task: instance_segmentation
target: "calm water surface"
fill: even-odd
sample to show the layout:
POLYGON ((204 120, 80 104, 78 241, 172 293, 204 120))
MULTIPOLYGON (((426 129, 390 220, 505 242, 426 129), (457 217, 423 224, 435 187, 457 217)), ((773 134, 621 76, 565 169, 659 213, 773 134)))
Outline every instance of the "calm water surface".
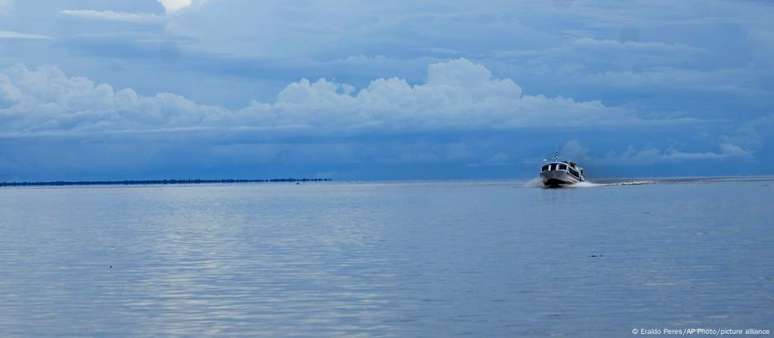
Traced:
POLYGON ((519 182, 347 184, 255 184, 176 186, 0 188, 0 336, 95 336, 136 337, 179 336, 286 336, 541 337, 631 337, 633 328, 774 328, 774 182, 729 181, 548 190, 528 187, 519 182))

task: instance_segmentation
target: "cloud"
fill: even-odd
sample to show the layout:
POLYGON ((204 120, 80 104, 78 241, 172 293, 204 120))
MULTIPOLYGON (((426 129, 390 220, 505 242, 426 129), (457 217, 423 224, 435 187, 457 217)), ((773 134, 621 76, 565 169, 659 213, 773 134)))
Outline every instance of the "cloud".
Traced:
POLYGON ((45 35, 31 34, 17 32, 11 31, 6 31, 0 30, 0 39, 5 39, 28 40, 49 40, 53 38, 45 35))
POLYGON ((688 70, 682 69, 661 67, 643 71, 607 71, 587 76, 587 82, 621 88, 632 87, 646 87, 667 89, 686 88, 700 89, 715 92, 748 93, 756 93, 767 92, 757 88, 751 88, 751 83, 731 83, 722 79, 737 78, 753 78, 756 70, 747 68, 734 68, 718 69, 710 71, 688 70))
POLYGON ((115 21, 139 24, 149 24, 162 23, 165 19, 162 17, 154 14, 144 13, 133 13, 109 11, 83 10, 64 10, 59 13, 65 15, 75 17, 98 20, 115 21))
POLYGON ((111 85, 97 83, 84 77, 70 77, 56 67, 29 68, 16 65, 0 73, 0 123, 3 133, 27 133, 46 132, 159 130, 179 128, 224 128, 303 129, 310 132, 365 131, 400 132, 408 131, 509 129, 528 127, 580 127, 610 125, 632 125, 643 122, 625 110, 608 107, 597 101, 580 102, 569 98, 524 94, 520 86, 510 79, 498 79, 485 67, 463 58, 429 65, 425 83, 411 84, 401 78, 379 78, 359 90, 350 85, 322 79, 313 82, 305 79, 287 85, 273 102, 253 102, 241 109, 227 109, 223 107, 202 105, 176 94, 162 93, 152 96, 141 96, 131 89, 115 90, 111 85))
MULTIPOLYGON (((682 151, 674 147, 663 149, 652 148, 638 149, 630 145, 624 152, 609 152, 603 156, 594 155, 593 151, 576 140, 571 140, 563 144, 559 153, 560 158, 575 160, 584 163, 592 163, 598 166, 606 165, 619 166, 635 166, 659 164, 671 164, 695 161, 705 161, 737 159, 752 159, 754 155, 753 151, 743 148, 736 144, 728 143, 722 143, 717 146, 717 151, 693 152, 682 151)), ((527 159, 525 163, 534 162, 534 159, 527 159)))
POLYGON ((582 146, 580 142, 576 140, 572 140, 565 143, 562 147, 559 152, 559 156, 575 160, 586 160, 589 156, 589 150, 583 146, 582 146))
POLYGON ((96 83, 84 77, 69 77, 56 67, 43 67, 36 69, 29 69, 24 66, 14 66, 0 73, 0 119, 5 133, 30 133, 52 131, 79 131, 157 129, 174 127, 203 125, 208 117, 219 116, 225 109, 197 104, 178 95, 163 93, 148 97, 141 96, 131 89, 114 90, 110 85, 96 83))
POLYGON ((574 40, 572 45, 579 48, 598 49, 626 50, 640 52, 656 52, 673 53, 696 52, 701 52, 702 49, 683 44, 675 43, 651 42, 627 41, 596 39, 588 37, 583 37, 574 40))
MULTIPOLYGON (((164 23, 167 17, 151 13, 137 12, 127 12, 108 10, 75 9, 60 10, 60 14, 68 16, 88 19, 108 21, 113 21, 138 24, 157 24, 164 23)), ((192 5, 192 0, 157 0, 164 7, 166 14, 171 14, 192 5)), ((204 3, 205 0, 199 0, 198 3, 204 3)))
POLYGON ((677 162, 713 160, 740 159, 749 159, 753 157, 753 153, 734 144, 723 143, 719 145, 719 150, 715 152, 688 152, 682 151, 672 148, 665 150, 649 149, 637 150, 630 146, 624 153, 618 155, 614 154, 608 155, 604 162, 611 164, 624 165, 638 165, 677 162))
POLYGON ((191 5, 191 0, 158 0, 164 7, 167 12, 168 13, 172 13, 187 7, 191 5))
POLYGON ((412 84, 400 78, 383 78, 372 81, 369 85, 358 91, 351 86, 322 79, 314 82, 303 80, 288 85, 273 104, 254 104, 244 110, 255 115, 275 115, 288 121, 305 121, 311 126, 324 128, 329 126, 347 124, 351 127, 376 127, 387 130, 478 129, 499 129, 554 126, 558 127, 635 124, 641 121, 622 110, 608 107, 597 101, 578 102, 570 98, 557 97, 551 98, 540 95, 524 95, 520 86, 511 80, 494 78, 487 68, 464 59, 458 59, 445 62, 432 64, 428 67, 426 83, 412 84))
MULTIPOLYGON (((427 63, 458 56, 478 60, 500 76, 511 78, 534 93, 569 97, 584 101, 599 100, 607 105, 619 105, 661 116, 718 117, 725 114, 723 106, 750 112, 769 103, 772 51, 767 42, 774 31, 768 18, 771 7, 758 2, 737 3, 689 1, 677 7, 653 6, 645 2, 623 5, 581 1, 559 6, 551 2, 500 2, 483 8, 468 0, 454 2, 431 0, 418 5, 402 1, 385 3, 359 2, 342 3, 233 0, 229 1, 196 1, 168 4, 166 16, 159 1, 92 3, 93 9, 130 13, 153 13, 164 20, 161 26, 137 26, 139 35, 126 34, 128 26, 69 21, 57 35, 74 38, 61 43, 61 67, 82 61, 72 55, 89 54, 90 69, 114 67, 117 63, 138 74, 133 82, 101 78, 110 83, 122 83, 133 88, 188 92, 194 75, 182 77, 178 74, 200 72, 209 88, 197 89, 191 99, 223 102, 231 107, 248 101, 258 91, 271 87, 270 94, 303 75, 312 80, 322 77, 364 87, 373 79, 397 76, 413 84, 422 79, 427 63), (164 86, 139 82, 146 76, 165 77, 164 86), (243 83, 233 86, 223 86, 237 75, 243 83), (94 28, 105 29, 98 32, 104 40, 94 39, 94 28), (169 65, 169 50, 179 55, 169 65), (139 39, 160 42, 147 45, 139 39)), ((28 56, 15 58, 29 64, 51 62, 28 56)), ((42 17, 31 22, 66 19, 63 15, 53 18, 42 17)), ((37 14, 35 6, 17 4, 37 14)), ((33 30, 45 32, 49 25, 33 30)))
POLYGON ((505 166, 513 164, 513 159, 507 154, 499 152, 490 156, 484 160, 480 162, 476 162, 467 164, 468 167, 482 167, 501 166, 505 166))
POLYGON ((0 0, 0 15, 8 14, 13 6, 13 0, 0 0))

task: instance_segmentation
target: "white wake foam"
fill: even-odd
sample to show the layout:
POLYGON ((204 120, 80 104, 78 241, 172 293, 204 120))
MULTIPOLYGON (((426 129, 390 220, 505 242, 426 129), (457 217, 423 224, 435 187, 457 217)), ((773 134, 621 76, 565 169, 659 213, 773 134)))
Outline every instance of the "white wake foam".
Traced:
MULTIPOLYGON (((598 183, 589 181, 586 181, 564 186, 564 188, 591 188, 596 187, 617 186, 640 185, 650 184, 654 184, 657 182, 653 180, 622 180, 624 181, 602 182, 598 183)), ((524 183, 525 188, 526 187, 543 188, 544 186, 541 177, 536 177, 524 183)))
POLYGON ((605 184, 591 182, 589 181, 583 181, 585 182, 581 182, 569 185, 566 187, 573 188, 587 188, 605 186, 605 184))

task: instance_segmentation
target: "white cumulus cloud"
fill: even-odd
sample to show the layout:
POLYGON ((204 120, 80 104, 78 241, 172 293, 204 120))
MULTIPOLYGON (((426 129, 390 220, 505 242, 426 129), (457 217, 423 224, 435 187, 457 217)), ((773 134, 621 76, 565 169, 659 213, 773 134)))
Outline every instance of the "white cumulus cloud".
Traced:
POLYGON ((353 127, 378 127, 389 130, 450 128, 455 129, 506 128, 549 126, 575 126, 629 124, 640 122, 637 118, 621 110, 610 108, 597 101, 579 102, 569 98, 556 97, 552 98, 539 95, 524 95, 520 86, 510 79, 497 79, 483 66, 463 59, 429 65, 426 83, 412 84, 401 78, 383 78, 372 81, 366 88, 355 91, 351 86, 321 79, 314 82, 303 80, 291 84, 282 91, 274 103, 255 103, 240 112, 249 116, 272 116, 287 124, 302 121, 309 126, 326 127, 347 125, 353 127))
POLYGON ((522 88, 511 79, 498 79, 485 67, 463 58, 429 65, 425 83, 412 84, 401 78, 381 78, 358 90, 350 85, 322 79, 316 81, 302 80, 290 84, 279 93, 273 102, 253 102, 241 109, 202 105, 175 94, 164 93, 143 97, 130 88, 117 90, 107 84, 100 84, 86 78, 69 76, 55 67, 32 69, 22 66, 15 66, 0 72, 0 133, 154 130, 181 128, 260 128, 264 129, 299 128, 312 132, 361 131, 377 131, 390 132, 455 129, 503 129, 527 127, 573 127, 635 124, 642 121, 626 111, 608 107, 597 101, 580 102, 569 98, 524 94, 522 88))
POLYGON ((0 73, 0 122, 4 133, 25 133, 87 130, 85 131, 149 129, 203 124, 207 118, 217 116, 223 112, 222 108, 200 105, 175 94, 163 93, 148 97, 141 96, 131 89, 114 90, 110 85, 96 83, 84 77, 70 77, 56 67, 43 67, 36 69, 30 69, 24 66, 14 66, 0 73))

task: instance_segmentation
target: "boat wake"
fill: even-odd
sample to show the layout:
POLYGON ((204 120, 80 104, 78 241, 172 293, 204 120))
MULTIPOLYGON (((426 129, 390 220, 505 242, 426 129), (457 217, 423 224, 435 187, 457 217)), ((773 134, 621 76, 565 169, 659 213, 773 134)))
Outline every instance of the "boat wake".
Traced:
POLYGON ((658 182, 654 180, 625 180, 621 181, 607 182, 592 183, 598 186, 618 186, 641 185, 654 184, 658 182))
POLYGON ((569 188, 588 188, 604 186, 604 184, 596 183, 588 181, 583 181, 585 182, 581 182, 566 186, 569 188))
MULTIPOLYGON (((579 188, 593 188, 598 187, 619 186, 638 185, 653 184, 657 181, 649 180, 633 180, 611 181, 607 181, 596 182, 586 181, 573 184, 565 185, 561 186, 561 188, 570 188, 574 189, 579 188)), ((525 182, 524 187, 541 188, 548 188, 543 185, 542 178, 538 177, 525 182)))
MULTIPOLYGON (((682 184, 691 183, 696 184, 707 183, 730 182, 770 182, 774 181, 774 177, 682 177, 678 178, 665 178, 643 179, 601 179, 593 181, 586 181, 568 185, 562 186, 562 188, 587 188, 600 187, 623 186, 632 186, 656 184, 682 184)), ((526 187, 544 188, 541 177, 537 177, 524 183, 526 187)))
POLYGON ((601 187, 618 186, 641 185, 652 184, 656 183, 655 181, 641 180, 625 180, 627 181, 609 182, 596 182, 586 181, 573 184, 565 186, 563 187, 570 188, 590 188, 601 187))

